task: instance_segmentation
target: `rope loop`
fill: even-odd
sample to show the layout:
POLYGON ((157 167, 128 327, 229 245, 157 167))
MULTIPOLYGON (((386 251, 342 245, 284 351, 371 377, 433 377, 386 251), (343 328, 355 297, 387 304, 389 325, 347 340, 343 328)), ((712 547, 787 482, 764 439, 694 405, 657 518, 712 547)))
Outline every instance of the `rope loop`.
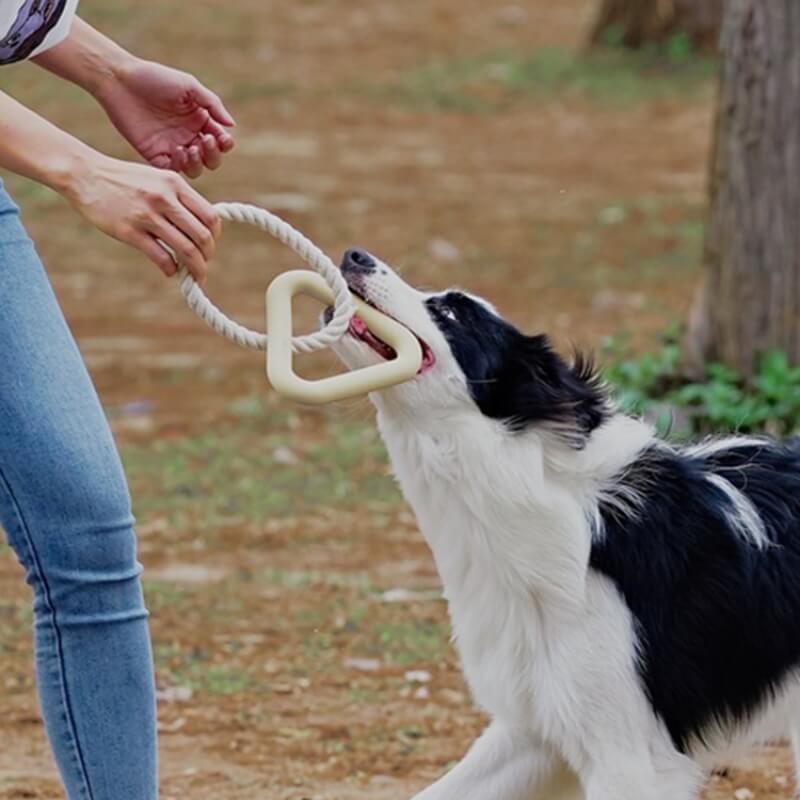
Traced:
MULTIPOLYGON (((335 298, 333 317, 321 330, 306 335, 293 337, 292 346, 294 352, 310 352, 326 348, 343 337, 356 310, 347 283, 335 263, 307 238, 284 220, 268 211, 250 204, 231 202, 215 203, 215 209, 224 220, 255 225, 276 238, 296 253, 307 265, 319 272, 331 288, 335 298)), ((267 334, 251 330, 228 317, 210 301, 185 267, 179 271, 179 286, 189 308, 218 333, 241 347, 263 351, 267 349, 267 334)))

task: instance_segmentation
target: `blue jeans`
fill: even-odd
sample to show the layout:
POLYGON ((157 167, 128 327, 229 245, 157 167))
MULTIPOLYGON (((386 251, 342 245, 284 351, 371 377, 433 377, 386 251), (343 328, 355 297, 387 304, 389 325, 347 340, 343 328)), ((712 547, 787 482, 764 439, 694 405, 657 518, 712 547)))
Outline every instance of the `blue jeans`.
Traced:
POLYGON ((0 521, 33 589, 37 684, 48 737, 70 800, 154 800, 157 796, 156 717, 152 656, 126 480, 101 405, 33 246, 18 218, 18 209, 0 184, 0 521))

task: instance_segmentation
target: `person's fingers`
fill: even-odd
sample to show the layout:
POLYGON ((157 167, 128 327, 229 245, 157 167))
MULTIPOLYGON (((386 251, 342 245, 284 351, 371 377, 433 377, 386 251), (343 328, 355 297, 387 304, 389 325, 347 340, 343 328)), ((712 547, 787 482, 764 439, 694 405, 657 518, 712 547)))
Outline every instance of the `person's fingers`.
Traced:
POLYGON ((218 213, 212 204, 187 184, 180 190, 178 195, 181 202, 213 235, 215 239, 220 237, 222 226, 221 221, 218 213))
POLYGON ((174 172, 185 172, 188 162, 188 156, 187 149, 182 146, 178 146, 172 154, 170 167, 174 172))
POLYGON ((227 127, 235 126, 235 121, 232 116, 227 110, 219 97, 214 93, 198 82, 192 91, 193 97, 200 106, 207 109, 214 120, 227 127))
POLYGON ((229 132, 213 119, 210 119, 204 128, 203 133, 212 135, 216 139, 219 150, 223 153, 229 152, 235 145, 234 137, 229 132))
POLYGON ((211 134, 205 134, 201 137, 202 149, 202 157, 203 163, 208 169, 215 170, 221 165, 222 155, 218 147, 217 141, 211 134))
POLYGON ((193 144, 187 148, 187 163, 183 171, 190 178, 197 178, 203 173, 203 159, 201 146, 198 144, 193 144))
POLYGON ((150 161, 151 165, 159 169, 167 169, 171 167, 172 163, 172 158, 167 154, 161 154, 156 156, 150 161))
POLYGON ((207 275, 207 264, 201 251, 190 238, 163 217, 154 221, 148 232, 163 242, 174 251, 180 264, 185 266, 199 284, 204 286, 207 275))
POLYGON ((197 105, 183 121, 184 126, 194 131, 198 131, 203 130, 211 118, 211 114, 209 110, 201 105, 197 105))
POLYGON ((133 231, 127 240, 129 244, 135 247, 139 250, 155 264, 168 278, 177 272, 178 268, 173 258, 164 247, 159 244, 156 238, 149 234, 141 231, 133 231))
POLYGON ((197 217, 184 206, 180 205, 168 210, 165 215, 168 220, 194 243, 201 252, 206 262, 213 257, 215 250, 215 237, 209 228, 197 217))

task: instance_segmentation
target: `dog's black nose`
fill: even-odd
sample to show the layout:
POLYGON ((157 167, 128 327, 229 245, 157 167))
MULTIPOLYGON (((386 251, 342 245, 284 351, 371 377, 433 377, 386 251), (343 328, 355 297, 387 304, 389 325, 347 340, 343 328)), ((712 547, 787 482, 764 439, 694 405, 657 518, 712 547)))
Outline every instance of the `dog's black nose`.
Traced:
POLYGON ((375 259, 365 250, 358 248, 346 250, 340 267, 343 272, 346 271, 367 274, 373 272, 377 267, 375 259))

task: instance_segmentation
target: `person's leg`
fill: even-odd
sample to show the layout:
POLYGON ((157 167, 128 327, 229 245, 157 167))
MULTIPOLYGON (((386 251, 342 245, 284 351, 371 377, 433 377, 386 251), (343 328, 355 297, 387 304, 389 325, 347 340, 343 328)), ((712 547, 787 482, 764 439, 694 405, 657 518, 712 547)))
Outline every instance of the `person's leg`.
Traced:
POLYGON ((0 520, 33 588, 37 679, 47 733, 70 800, 155 800, 157 791, 155 692, 147 616, 143 602, 128 489, 104 413, 35 251, 0 183, 0 520))

